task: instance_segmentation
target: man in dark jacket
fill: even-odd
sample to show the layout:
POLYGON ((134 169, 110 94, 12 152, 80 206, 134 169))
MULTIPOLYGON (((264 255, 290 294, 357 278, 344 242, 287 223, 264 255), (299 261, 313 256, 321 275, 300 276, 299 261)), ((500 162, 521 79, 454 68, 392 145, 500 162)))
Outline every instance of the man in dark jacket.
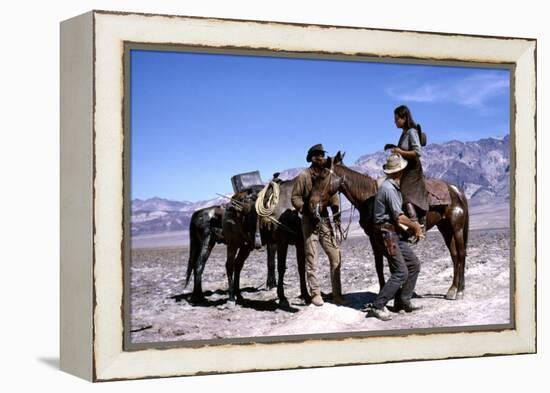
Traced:
POLYGON ((390 268, 391 277, 381 290, 370 309, 372 316, 385 321, 392 318, 386 307, 387 302, 395 297, 394 306, 395 311, 411 312, 421 308, 412 304, 411 299, 420 269, 420 262, 411 249, 407 241, 399 237, 400 225, 412 228, 416 237, 421 239, 424 235, 418 221, 413 221, 404 214, 402 209, 403 201, 400 189, 400 182, 403 171, 407 165, 407 161, 397 154, 391 154, 383 168, 387 178, 380 187, 375 197, 374 208, 375 240, 383 250, 390 268))
MULTIPOLYGON (((318 221, 307 208, 315 177, 322 172, 325 161, 325 151, 321 143, 310 147, 306 158, 306 162, 311 162, 311 166, 300 173, 297 178, 292 193, 291 201, 296 210, 302 214, 302 227, 305 245, 306 269, 306 275, 312 298, 312 303, 317 306, 322 306, 324 302, 321 296, 320 286, 316 276, 317 254, 319 242, 328 257, 330 265, 333 302, 337 304, 344 304, 342 295, 340 274, 341 262, 340 250, 335 238, 333 230, 328 221, 328 212, 326 208, 321 212, 322 221, 318 221)), ((335 216, 339 211, 339 200, 335 193, 330 202, 331 210, 334 218, 339 220, 339 215, 335 216)))

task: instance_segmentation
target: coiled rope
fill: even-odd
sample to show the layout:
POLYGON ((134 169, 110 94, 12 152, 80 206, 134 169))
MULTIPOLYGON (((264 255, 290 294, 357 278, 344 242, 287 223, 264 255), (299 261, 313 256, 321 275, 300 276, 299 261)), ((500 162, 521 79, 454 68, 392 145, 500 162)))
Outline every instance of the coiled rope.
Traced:
POLYGON ((255 205, 258 216, 262 218, 266 217, 270 217, 273 213, 279 201, 280 189, 279 184, 275 182, 269 182, 259 193, 255 205), (264 204, 264 200, 266 195, 271 188, 271 194, 264 204))

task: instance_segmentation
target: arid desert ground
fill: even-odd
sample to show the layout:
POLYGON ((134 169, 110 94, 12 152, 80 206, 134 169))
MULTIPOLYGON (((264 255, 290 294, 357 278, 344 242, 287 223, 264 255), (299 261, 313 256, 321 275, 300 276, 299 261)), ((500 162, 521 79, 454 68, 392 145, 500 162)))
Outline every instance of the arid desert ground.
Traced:
MULTIPOLYGON (((193 283, 184 289, 185 274, 189 250, 187 245, 176 245, 162 236, 134 241, 131 266, 131 343, 149 343, 251 337, 288 336, 310 334, 382 331, 389 330, 498 325, 510 323, 510 246, 507 214, 502 215, 500 220, 488 220, 488 214, 495 215, 482 209, 472 209, 471 226, 465 275, 466 287, 463 300, 445 301, 444 296, 451 283, 453 270, 450 256, 437 229, 429 231, 425 240, 412 247, 423 264, 415 292, 420 296, 413 301, 423 306, 422 310, 408 314, 394 314, 391 321, 383 322, 368 316, 361 309, 365 303, 372 301, 379 289, 370 245, 366 236, 355 226, 350 236, 342 245, 342 284, 347 304, 343 306, 333 304, 328 295, 324 306, 305 305, 299 297, 298 275, 293 245, 289 249, 285 282, 285 291, 291 305, 290 309, 278 308, 276 289, 267 290, 265 284, 267 275, 266 252, 253 251, 244 266, 241 277, 241 285, 244 302, 235 304, 227 301, 227 280, 225 270, 225 245, 216 245, 206 265, 202 281, 207 303, 194 306, 187 301, 193 283)), ((323 294, 331 294, 328 260, 320 249, 319 272, 323 294)), ((188 236, 183 231, 179 236, 188 236)))

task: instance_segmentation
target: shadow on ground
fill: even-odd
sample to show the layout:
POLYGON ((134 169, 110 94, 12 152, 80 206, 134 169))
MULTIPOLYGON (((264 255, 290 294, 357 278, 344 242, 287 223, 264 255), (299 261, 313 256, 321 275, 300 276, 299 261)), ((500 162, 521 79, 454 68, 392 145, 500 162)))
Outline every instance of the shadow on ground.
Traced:
POLYGON ((58 370, 60 369, 60 361, 59 357, 41 357, 37 359, 40 362, 51 368, 58 370))
MULTIPOLYGON (((365 304, 372 303, 375 299, 378 293, 368 292, 353 292, 344 294, 345 304, 341 306, 347 307, 358 310, 364 309, 365 304)), ((323 294, 323 299, 329 302, 332 302, 332 294, 326 295, 323 294)))
MULTIPOLYGON (((227 290, 218 289, 214 291, 204 291, 202 299, 193 298, 192 293, 185 293, 176 295, 169 297, 177 302, 181 302, 183 300, 193 306, 202 307, 217 307, 226 304, 230 304, 227 290), (214 296, 223 296, 226 298, 212 300, 208 298, 214 296)), ((292 307, 288 302, 279 302, 278 299, 263 300, 253 299, 247 299, 246 297, 242 297, 236 300, 236 304, 237 304, 244 308, 253 309, 257 311, 274 311, 278 309, 292 313, 300 311, 296 307, 292 307)), ((253 287, 245 287, 241 289, 241 293, 252 294, 266 291, 266 289, 261 289, 253 287)))

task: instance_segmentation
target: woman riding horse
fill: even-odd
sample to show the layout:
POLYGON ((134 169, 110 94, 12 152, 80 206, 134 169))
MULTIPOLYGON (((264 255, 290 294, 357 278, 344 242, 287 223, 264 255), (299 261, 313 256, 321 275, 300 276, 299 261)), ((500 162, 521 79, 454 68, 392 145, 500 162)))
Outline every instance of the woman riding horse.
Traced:
POLYGON ((401 190, 406 214, 414 221, 418 221, 424 225, 426 213, 429 209, 425 182, 422 165, 420 159, 422 153, 420 139, 421 129, 420 124, 415 123, 410 110, 407 106, 401 105, 394 110, 394 119, 396 127, 402 129, 402 132, 397 147, 392 147, 392 153, 400 155, 407 160, 408 164, 403 173, 401 181, 401 190))

